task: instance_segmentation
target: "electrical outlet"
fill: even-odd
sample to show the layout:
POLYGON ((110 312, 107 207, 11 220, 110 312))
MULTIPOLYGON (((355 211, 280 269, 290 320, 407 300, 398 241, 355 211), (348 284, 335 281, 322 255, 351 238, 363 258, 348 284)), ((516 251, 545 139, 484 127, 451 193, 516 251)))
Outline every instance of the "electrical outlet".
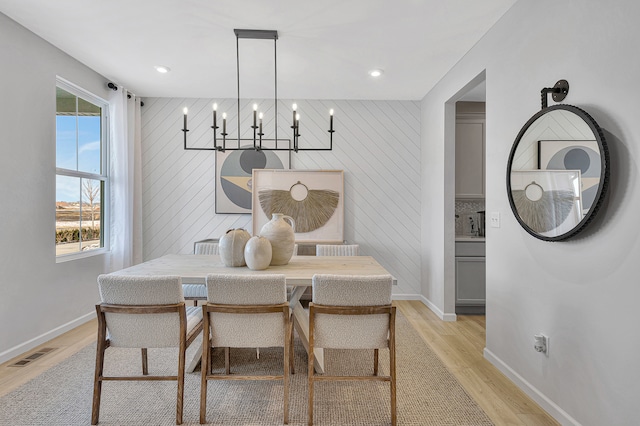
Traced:
POLYGON ((538 352, 543 353, 548 356, 549 346, 549 337, 541 333, 540 334, 534 335, 534 349, 538 352))
POLYGON ((491 227, 496 228, 500 228, 500 213, 498 212, 492 212, 491 214, 490 221, 491 227))

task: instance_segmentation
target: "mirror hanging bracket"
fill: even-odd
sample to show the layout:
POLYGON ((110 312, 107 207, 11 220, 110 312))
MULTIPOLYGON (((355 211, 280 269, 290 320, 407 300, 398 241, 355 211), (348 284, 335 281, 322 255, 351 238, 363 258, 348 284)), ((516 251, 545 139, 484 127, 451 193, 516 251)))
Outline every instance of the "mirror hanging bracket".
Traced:
POLYGON ((544 109, 548 107, 548 103, 547 96, 550 92, 552 94, 552 98, 555 102, 559 102, 563 101, 566 97, 569 91, 569 85, 568 81, 563 79, 564 80, 558 80, 555 85, 551 88, 543 88, 541 91, 541 109, 544 109))

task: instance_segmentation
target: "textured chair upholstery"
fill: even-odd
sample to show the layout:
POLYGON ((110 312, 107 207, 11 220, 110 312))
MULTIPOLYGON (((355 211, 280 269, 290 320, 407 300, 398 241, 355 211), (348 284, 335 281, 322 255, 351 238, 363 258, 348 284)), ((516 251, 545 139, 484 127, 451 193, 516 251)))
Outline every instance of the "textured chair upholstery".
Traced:
POLYGON ((308 374, 309 379, 308 425, 313 424, 313 392, 314 382, 318 380, 366 380, 390 382, 391 410, 391 424, 396 425, 396 382, 395 359, 395 308, 391 304, 391 298, 393 278, 389 275, 374 276, 315 274, 312 280, 312 302, 309 306, 309 354, 313 353, 314 348, 351 349, 374 349, 374 376, 333 376, 329 375, 315 376, 314 356, 309 356, 308 374), (388 348, 390 364, 388 376, 378 376, 378 352, 379 348, 388 348))
POLYGON ((102 303, 96 305, 98 321, 98 331, 92 415, 92 424, 98 424, 101 393, 101 385, 104 380, 176 380, 178 384, 176 416, 177 425, 182 423, 185 359, 186 348, 202 330, 202 311, 196 307, 185 308, 180 276, 125 276, 101 275, 97 278, 102 303), (115 347, 142 348, 142 376, 120 377, 104 377, 103 370, 105 351, 110 346, 115 347), (147 349, 161 347, 178 347, 178 372, 176 376, 148 376, 147 349))
POLYGON ((359 256, 359 245, 357 244, 331 245, 323 244, 317 244, 316 247, 316 256, 359 256))
MULTIPOLYGON (((278 314, 267 313, 248 315, 241 313, 234 314, 217 312, 210 313, 212 347, 265 347, 284 346, 284 333, 282 315, 278 314)), ((208 302, 213 304, 228 305, 279 305, 287 302, 285 279, 283 275, 209 275, 207 279, 208 302)))
MULTIPOLYGON (((197 300, 205 300, 207 296, 206 285, 195 283, 183 283, 183 293, 186 300, 194 300, 194 306, 197 306, 197 300)), ((194 254, 199 255, 218 255, 219 253, 218 241, 209 241, 205 240, 194 243, 194 254)))
POLYGON ((292 325, 289 314, 289 305, 287 301, 285 275, 278 274, 250 275, 210 274, 206 277, 207 293, 207 303, 202 306, 204 321, 200 418, 200 423, 206 423, 206 397, 208 380, 266 380, 284 380, 284 424, 288 422, 289 373, 292 366, 291 347, 292 335, 292 325), (284 347, 283 376, 243 376, 231 374, 229 348, 259 348, 262 347, 284 347), (225 375, 211 374, 211 347, 225 347, 225 375))

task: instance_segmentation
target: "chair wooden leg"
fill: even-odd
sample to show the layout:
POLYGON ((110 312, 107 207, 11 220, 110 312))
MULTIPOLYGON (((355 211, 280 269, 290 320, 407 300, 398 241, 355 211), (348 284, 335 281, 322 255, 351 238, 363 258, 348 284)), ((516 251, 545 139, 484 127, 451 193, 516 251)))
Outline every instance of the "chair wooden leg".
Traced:
POLYGON ((201 381, 200 404, 200 424, 206 424, 206 415, 207 383, 207 374, 211 374, 211 359, 209 321, 209 314, 204 310, 203 333, 201 368, 201 381))
POLYGON ((314 332, 314 314, 313 309, 311 306, 309 316, 309 332, 308 355, 308 426, 313 426, 313 416, 314 376, 314 332))
POLYGON ((142 374, 144 375, 148 375, 148 365, 147 348, 141 348, 142 366, 142 374))
POLYGON ((380 349, 376 348, 374 350, 374 370, 373 374, 374 376, 378 376, 379 354, 379 350, 380 349))
POLYGON ((97 425, 99 421, 99 415, 101 398, 102 376, 103 375, 104 359, 106 347, 106 324, 104 320, 104 314, 100 312, 99 308, 97 308, 99 321, 97 343, 93 395, 92 412, 91 425, 97 425))
POLYGON ((294 352, 294 336, 293 321, 291 321, 290 324, 290 331, 289 352, 289 358, 290 374, 295 374, 294 352))
POLYGON ((178 372, 178 386, 177 397, 176 420, 176 424, 180 426, 183 422, 184 389, 185 375, 185 368, 186 346, 186 342, 182 339, 180 347, 179 359, 178 372))
POLYGON ((230 349, 229 347, 225 347, 224 349, 225 361, 225 373, 226 375, 230 375, 230 349))
POLYGON ((292 367, 290 362, 291 348, 291 329, 290 324, 286 324, 285 333, 286 336, 283 351, 284 358, 283 363, 283 399, 284 413, 283 420, 284 424, 288 424, 289 412, 289 378, 290 370, 292 367))
POLYGON ((390 386, 391 410, 391 422, 392 426, 396 426, 397 419, 396 381, 396 351, 395 330, 396 308, 394 305, 390 317, 389 348, 390 372, 390 379, 391 377, 390 386))

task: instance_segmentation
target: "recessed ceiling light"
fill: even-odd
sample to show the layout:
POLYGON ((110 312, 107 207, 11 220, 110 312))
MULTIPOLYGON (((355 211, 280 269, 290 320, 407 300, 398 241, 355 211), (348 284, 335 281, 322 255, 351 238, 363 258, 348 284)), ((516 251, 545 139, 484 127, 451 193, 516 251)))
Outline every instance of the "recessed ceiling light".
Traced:
POLYGON ((369 75, 373 77, 379 77, 383 74, 383 70, 379 69, 376 69, 369 71, 369 75))
POLYGON ((154 68, 160 73, 168 73, 170 70, 170 68, 165 66, 155 66, 154 68))

